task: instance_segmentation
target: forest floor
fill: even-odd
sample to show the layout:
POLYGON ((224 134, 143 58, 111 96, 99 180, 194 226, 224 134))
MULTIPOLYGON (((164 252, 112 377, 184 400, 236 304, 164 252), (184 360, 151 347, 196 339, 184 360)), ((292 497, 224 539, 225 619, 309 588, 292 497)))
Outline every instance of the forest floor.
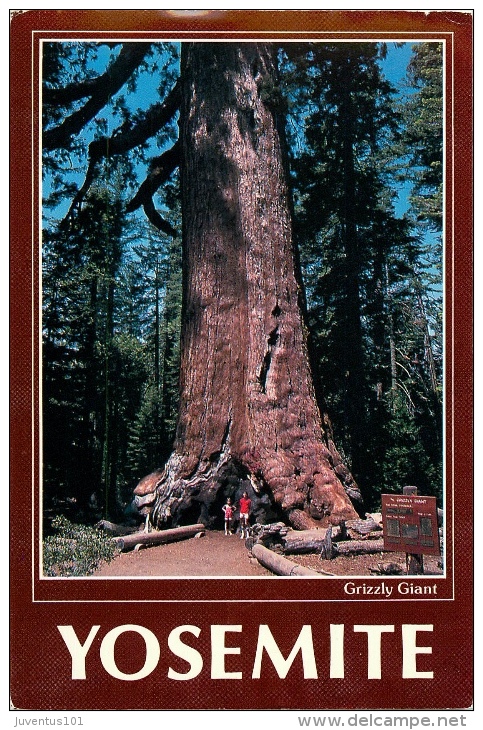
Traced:
MULTIPOLYGON (((379 564, 386 564, 390 563, 398 565, 401 570, 401 576, 406 574, 406 553, 392 553, 386 552, 366 555, 340 556, 331 560, 321 560, 317 554, 286 556, 295 562, 308 568, 337 576, 364 576, 375 575, 370 568, 376 569, 379 564)), ((443 575, 443 570, 440 564, 440 558, 432 556, 424 556, 424 575, 443 575)))
POLYGON ((226 536, 220 531, 206 531, 203 536, 145 548, 136 552, 132 551, 120 554, 113 561, 97 570, 94 575, 99 577, 116 576, 183 576, 245 576, 250 577, 271 575, 270 571, 262 567, 255 558, 251 557, 245 546, 245 542, 236 534, 226 536))
MULTIPOLYGON (((154 546, 137 551, 122 553, 111 562, 102 566, 93 574, 98 577, 114 577, 145 576, 149 577, 176 576, 186 577, 191 576, 239 576, 254 577, 272 576, 271 572, 263 567, 248 551, 238 534, 226 536, 220 531, 206 531, 202 537, 154 546)), ((294 555, 286 556, 292 561, 314 570, 339 576, 372 576, 371 568, 376 568, 379 563, 396 563, 405 574, 405 553, 380 553, 370 555, 341 556, 331 560, 321 560, 317 554, 294 555)), ((424 573, 428 575, 442 575, 438 557, 424 556, 424 573)))

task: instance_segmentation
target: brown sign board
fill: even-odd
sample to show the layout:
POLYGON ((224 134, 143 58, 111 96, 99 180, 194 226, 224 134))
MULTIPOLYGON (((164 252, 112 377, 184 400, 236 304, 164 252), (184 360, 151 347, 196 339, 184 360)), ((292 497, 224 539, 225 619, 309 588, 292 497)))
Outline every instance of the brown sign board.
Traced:
POLYGON ((436 501, 435 497, 404 495, 382 495, 382 511, 384 542, 385 550, 401 551, 414 554, 440 555, 440 550, 436 501))

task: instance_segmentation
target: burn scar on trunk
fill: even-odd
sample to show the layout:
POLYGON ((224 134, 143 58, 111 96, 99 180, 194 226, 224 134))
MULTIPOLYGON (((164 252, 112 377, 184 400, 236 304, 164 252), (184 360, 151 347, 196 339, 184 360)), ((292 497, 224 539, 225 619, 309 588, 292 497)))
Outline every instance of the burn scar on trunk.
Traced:
POLYGON ((262 363, 258 377, 261 387, 262 393, 266 393, 266 387, 269 370, 271 365, 273 349, 274 349, 279 339, 278 326, 269 334, 267 345, 267 350, 262 363))

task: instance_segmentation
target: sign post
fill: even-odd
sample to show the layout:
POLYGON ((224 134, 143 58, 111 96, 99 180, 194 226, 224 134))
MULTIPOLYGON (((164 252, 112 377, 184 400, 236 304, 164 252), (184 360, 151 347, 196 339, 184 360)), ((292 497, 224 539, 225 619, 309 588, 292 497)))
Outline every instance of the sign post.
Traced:
MULTIPOLYGON (((406 571, 408 575, 420 575, 424 574, 424 565, 423 554, 419 553, 406 553, 406 571)), ((405 486, 403 489, 403 495, 410 496, 417 496, 417 486, 405 486)))

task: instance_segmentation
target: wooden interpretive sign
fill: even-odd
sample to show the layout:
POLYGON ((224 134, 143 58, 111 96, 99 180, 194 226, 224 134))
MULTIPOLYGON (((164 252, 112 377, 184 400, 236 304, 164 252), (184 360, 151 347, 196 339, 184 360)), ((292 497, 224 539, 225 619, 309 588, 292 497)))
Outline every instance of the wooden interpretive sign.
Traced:
POLYGON ((436 497, 401 495, 382 495, 382 510, 384 541, 384 546, 386 550, 402 551, 413 554, 440 555, 436 497))

